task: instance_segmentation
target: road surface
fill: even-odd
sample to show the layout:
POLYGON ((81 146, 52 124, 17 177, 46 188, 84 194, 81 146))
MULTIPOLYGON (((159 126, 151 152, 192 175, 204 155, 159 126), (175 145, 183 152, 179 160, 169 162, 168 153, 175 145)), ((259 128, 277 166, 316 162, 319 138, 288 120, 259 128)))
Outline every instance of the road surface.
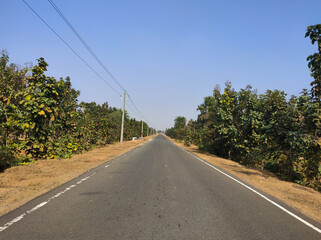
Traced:
POLYGON ((144 240, 159 239, 163 240, 168 239, 283 239, 321 239, 321 234, 316 230, 321 228, 319 224, 301 215, 273 198, 268 197, 313 225, 315 229, 303 223, 244 186, 207 165, 195 157, 179 148, 162 135, 158 135, 154 139, 139 147, 102 165, 39 197, 0 218, 0 239, 47 239, 137 239, 144 240))

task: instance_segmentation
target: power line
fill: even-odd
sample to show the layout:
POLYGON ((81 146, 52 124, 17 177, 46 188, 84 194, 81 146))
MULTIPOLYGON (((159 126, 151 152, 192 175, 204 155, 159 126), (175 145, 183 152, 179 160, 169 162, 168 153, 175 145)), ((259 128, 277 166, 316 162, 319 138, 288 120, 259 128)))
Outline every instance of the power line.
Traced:
POLYGON ((129 104, 125 105, 137 116, 141 115, 140 116, 142 117, 142 120, 145 119, 145 122, 148 123, 148 124, 150 128, 152 124, 142 115, 140 114, 137 114, 137 110, 135 111, 129 104))
POLYGON ((141 117, 140 114, 137 113, 128 103, 128 101, 126 106, 132 111, 132 113, 137 117, 141 117))
POLYGON ((74 33, 77 37, 83 44, 90 53, 100 65, 108 74, 113 80, 123 91, 127 93, 125 89, 120 83, 112 74, 107 68, 101 61, 93 51, 84 40, 80 35, 75 29, 72 25, 66 18, 64 15, 55 4, 52 0, 48 0, 49 2, 56 11, 61 17, 64 21, 74 33))
POLYGON ((95 59, 100 65, 108 74, 113 80, 127 95, 132 104, 139 114, 140 115, 151 125, 144 115, 141 113, 133 101, 131 97, 124 87, 120 84, 120 83, 112 74, 97 56, 84 40, 67 19, 64 15, 55 4, 52 0, 48 0, 48 1, 51 5, 61 17, 64 21, 74 33, 77 37, 79 39, 89 52, 95 59))
POLYGON ((139 114, 143 117, 148 124, 151 125, 149 121, 147 119, 139 110, 133 101, 130 95, 128 93, 128 97, 130 101, 139 114))
POLYGON ((121 96, 121 94, 114 88, 102 77, 82 58, 65 40, 45 21, 28 3, 24 0, 22 0, 36 16, 52 31, 67 47, 91 69, 100 79, 104 82, 114 91, 119 95, 121 96))
MULTIPOLYGON (((100 65, 108 74, 119 87, 127 94, 130 101, 138 113, 149 125, 151 125, 149 121, 147 119, 139 110, 133 101, 131 97, 127 91, 105 66, 93 51, 83 39, 59 9, 54 3, 52 0, 48 0, 48 1, 74 33, 77 37, 83 44, 89 52, 95 59, 100 65)), ((123 96, 112 86, 100 75, 74 50, 49 24, 24 0, 22 0, 37 17, 56 35, 74 54, 79 58, 105 83, 114 91, 121 97, 123 96)), ((134 112, 132 108, 130 108, 130 109, 134 112)))
MULTIPOLYGON (((128 101, 126 106, 131 110, 134 115, 140 117, 145 118, 141 113, 137 113, 137 108, 136 110, 134 104, 130 101, 129 103, 128 101), (128 104, 130 103, 131 103, 133 107, 130 107, 132 106, 128 104)), ((129 99, 129 94, 128 97, 129 99)))

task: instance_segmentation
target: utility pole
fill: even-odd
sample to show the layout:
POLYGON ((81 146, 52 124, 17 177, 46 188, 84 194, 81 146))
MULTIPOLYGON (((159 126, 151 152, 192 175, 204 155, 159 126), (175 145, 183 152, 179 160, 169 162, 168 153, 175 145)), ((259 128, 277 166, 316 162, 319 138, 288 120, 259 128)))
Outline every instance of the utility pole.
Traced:
POLYGON ((142 120, 141 133, 141 138, 143 138, 143 120, 142 120))
POLYGON ((123 134, 124 122, 125 108, 125 102, 126 92, 124 92, 123 105, 122 119, 121 128, 121 132, 120 141, 122 144, 123 140, 123 134))

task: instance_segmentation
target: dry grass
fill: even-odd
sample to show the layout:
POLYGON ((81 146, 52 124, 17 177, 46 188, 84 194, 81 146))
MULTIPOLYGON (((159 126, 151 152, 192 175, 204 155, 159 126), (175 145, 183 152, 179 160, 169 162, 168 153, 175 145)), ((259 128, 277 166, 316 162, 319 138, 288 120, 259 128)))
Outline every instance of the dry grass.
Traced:
POLYGON ((150 136, 140 140, 123 142, 123 144, 119 143, 112 144, 105 147, 95 149, 83 154, 75 155, 70 159, 59 159, 41 160, 26 166, 19 166, 10 168, 1 173, 0 174, 0 216, 24 204, 34 198, 70 180, 95 167, 107 161, 112 159, 116 156, 120 155, 151 139, 154 136, 150 136))
POLYGON ((267 172, 251 169, 233 161, 221 158, 211 154, 202 152, 194 145, 188 147, 169 138, 172 141, 176 144, 189 151, 210 163, 239 178, 245 182, 269 194, 282 201, 299 212, 321 223, 321 193, 313 189, 293 183, 280 180, 272 174, 267 172))

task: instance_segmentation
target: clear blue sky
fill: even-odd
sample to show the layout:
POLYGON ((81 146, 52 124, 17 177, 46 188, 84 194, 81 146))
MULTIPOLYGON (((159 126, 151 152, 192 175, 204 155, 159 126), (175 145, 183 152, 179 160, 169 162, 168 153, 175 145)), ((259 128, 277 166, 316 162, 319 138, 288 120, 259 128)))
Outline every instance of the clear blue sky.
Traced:
MULTIPOLYGON (((189 119, 197 117, 196 107, 203 102, 203 98, 212 94, 213 89, 217 83, 222 87, 227 80, 231 81, 233 87, 237 90, 250 84, 261 93, 269 89, 281 89, 290 95, 299 93, 304 88, 310 88, 311 79, 305 58, 318 50, 304 36, 307 25, 321 24, 321 0, 307 0, 249 1, 161 0, 157 1, 119 0, 54 0, 54 2, 107 67, 129 92, 137 106, 155 128, 160 129, 171 127, 176 116, 182 115, 189 119)), ((49 64, 48 74, 57 78, 70 76, 73 87, 81 91, 80 101, 95 101, 99 103, 108 102, 111 106, 122 107, 122 99, 100 80, 31 12, 21 0, 4 1, 0 1, 0 16, 1 28, 0 49, 5 49, 9 52, 11 61, 22 65, 26 62, 36 63, 36 58, 43 57, 49 64)), ((26 0, 30 5, 91 65, 113 85, 117 87, 81 44, 46 0, 26 0)), ((131 117, 141 118, 129 110, 131 117)))

